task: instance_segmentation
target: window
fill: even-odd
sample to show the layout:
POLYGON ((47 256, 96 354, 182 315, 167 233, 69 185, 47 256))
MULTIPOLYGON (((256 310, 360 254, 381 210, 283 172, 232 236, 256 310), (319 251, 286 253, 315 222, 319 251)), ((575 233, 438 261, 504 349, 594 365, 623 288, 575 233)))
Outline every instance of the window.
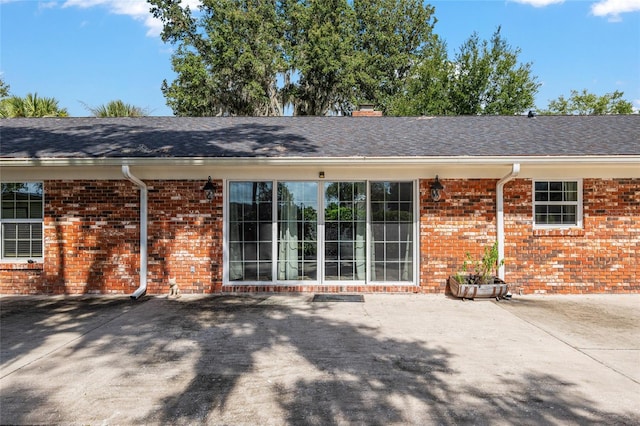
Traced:
POLYGON ((1 258, 5 260, 43 258, 43 184, 39 182, 27 182, 23 183, 1 183, 1 209, 0 213, 1 237, 1 258))
POLYGON ((229 207, 227 235, 226 262, 228 282, 272 282, 283 283, 295 281, 319 283, 414 282, 415 228, 414 182, 384 182, 344 181, 336 182, 290 181, 266 182, 229 182, 229 207))
POLYGON ((582 208, 581 204, 582 194, 581 181, 577 180, 571 181, 534 181, 534 225, 544 227, 572 227, 581 226, 582 222, 582 208))

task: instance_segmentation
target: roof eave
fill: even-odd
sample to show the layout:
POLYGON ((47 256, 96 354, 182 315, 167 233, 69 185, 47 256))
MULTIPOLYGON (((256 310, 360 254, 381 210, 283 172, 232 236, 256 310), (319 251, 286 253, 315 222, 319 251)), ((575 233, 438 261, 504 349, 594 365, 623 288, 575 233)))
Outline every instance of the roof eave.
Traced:
POLYGON ((118 166, 126 165, 133 166, 217 166, 269 165, 278 166, 295 164, 296 165, 372 166, 377 165, 458 165, 462 164, 477 165, 500 165, 516 163, 527 164, 640 164, 640 155, 561 155, 559 156, 425 156, 403 157, 372 157, 364 156, 342 157, 187 157, 152 157, 80 158, 0 158, 0 164, 4 167, 57 167, 118 166))

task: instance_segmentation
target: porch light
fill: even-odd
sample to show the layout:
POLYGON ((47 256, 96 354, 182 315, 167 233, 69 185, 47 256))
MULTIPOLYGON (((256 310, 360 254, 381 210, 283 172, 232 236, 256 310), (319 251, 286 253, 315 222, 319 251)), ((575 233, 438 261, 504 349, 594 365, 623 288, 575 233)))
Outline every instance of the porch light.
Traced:
POLYGON ((439 181, 439 179, 437 175, 436 176, 435 180, 431 185, 431 196, 434 202, 435 201, 439 201, 441 197, 441 193, 444 188, 442 184, 439 181))
POLYGON ((203 188, 203 191, 205 191, 207 199, 212 201, 215 188, 213 184, 212 185, 212 180, 211 176, 209 176, 207 181, 203 188))

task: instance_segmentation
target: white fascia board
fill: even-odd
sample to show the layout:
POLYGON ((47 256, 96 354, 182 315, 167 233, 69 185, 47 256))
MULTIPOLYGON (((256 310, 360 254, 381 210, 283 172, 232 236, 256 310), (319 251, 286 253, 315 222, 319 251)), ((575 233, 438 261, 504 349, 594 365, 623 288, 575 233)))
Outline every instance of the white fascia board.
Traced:
POLYGON ((640 165, 640 155, 615 155, 611 156, 483 156, 393 157, 265 157, 215 157, 174 157, 166 158, 162 157, 144 158, 48 158, 0 159, 0 165, 8 167, 63 167, 86 166, 203 166, 282 165, 361 165, 365 166, 374 165, 457 165, 461 164, 500 165, 510 165, 514 163, 527 164, 602 164, 610 163, 640 165))

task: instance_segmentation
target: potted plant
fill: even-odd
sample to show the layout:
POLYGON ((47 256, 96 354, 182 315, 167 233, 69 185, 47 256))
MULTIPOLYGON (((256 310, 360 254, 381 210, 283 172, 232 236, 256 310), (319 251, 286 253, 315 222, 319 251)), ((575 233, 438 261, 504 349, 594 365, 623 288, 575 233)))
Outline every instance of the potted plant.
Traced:
POLYGON ((507 296, 508 292, 508 285, 502 280, 496 276, 498 268, 504 264, 504 259, 499 259, 497 240, 491 247, 485 247, 482 258, 474 260, 471 255, 467 251, 461 270, 455 274, 449 277, 448 282, 451 292, 454 296, 466 299, 473 299, 477 297, 494 297, 497 299, 507 296))

